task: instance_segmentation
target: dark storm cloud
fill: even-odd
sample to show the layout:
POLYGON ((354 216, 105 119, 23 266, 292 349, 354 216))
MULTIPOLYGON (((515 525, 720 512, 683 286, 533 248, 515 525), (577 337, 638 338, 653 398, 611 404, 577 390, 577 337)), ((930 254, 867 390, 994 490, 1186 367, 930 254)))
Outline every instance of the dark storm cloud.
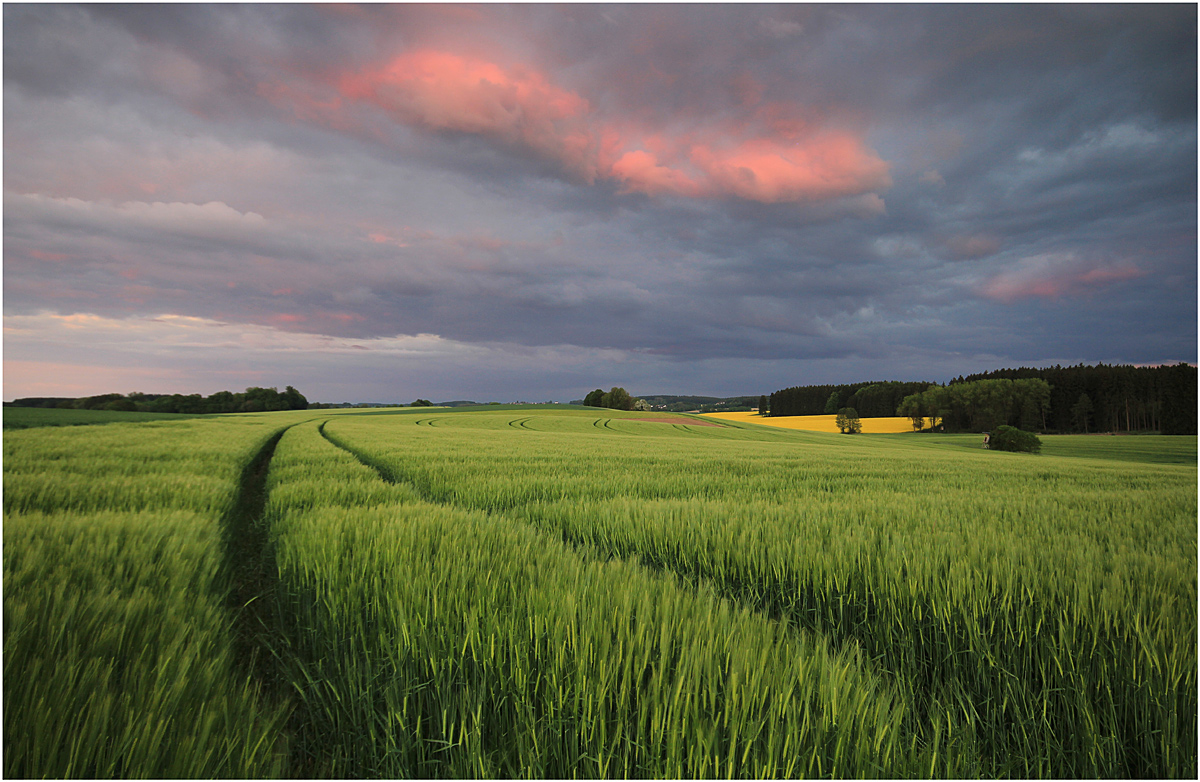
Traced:
MULTIPOLYGON (((1196 359, 1196 10, 1194 6, 937 6, 621 5, 354 6, 182 5, 5 6, 5 319, 89 331, 64 317, 87 313, 97 335, 161 314, 199 319, 204 334, 269 328, 295 339, 387 341, 406 335, 439 335, 438 353, 404 352, 417 374, 423 360, 448 388, 473 376, 455 361, 514 361, 532 389, 561 392, 596 367, 653 385, 639 390, 741 393, 749 370, 766 386, 893 376, 935 380, 1001 363, 1196 359), (581 363, 562 367, 563 350, 577 350, 581 363)), ((31 324, 5 337, 11 353, 20 352, 38 328, 31 324)), ((366 363, 363 382, 386 384, 387 364, 366 363)), ((202 343, 212 356, 235 356, 237 340, 202 343)), ((361 345, 330 353, 338 367, 370 350, 361 345)), ((303 351, 297 348, 275 361, 284 372, 303 351)), ((35 354, 55 357, 47 336, 35 354)))

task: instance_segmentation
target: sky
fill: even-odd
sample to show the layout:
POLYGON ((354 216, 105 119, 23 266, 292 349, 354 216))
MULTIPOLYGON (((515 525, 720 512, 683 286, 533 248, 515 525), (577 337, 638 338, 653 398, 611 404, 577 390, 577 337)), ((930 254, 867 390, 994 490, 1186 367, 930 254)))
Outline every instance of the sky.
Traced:
POLYGON ((568 401, 618 384, 634 394, 760 395, 795 385, 890 380, 945 382, 958 375, 1003 367, 1087 363, 1155 364, 1197 360, 1197 5, 1068 5, 119 5, 5 4, 3 10, 3 398, 128 393, 201 393, 293 384, 312 401, 568 401))

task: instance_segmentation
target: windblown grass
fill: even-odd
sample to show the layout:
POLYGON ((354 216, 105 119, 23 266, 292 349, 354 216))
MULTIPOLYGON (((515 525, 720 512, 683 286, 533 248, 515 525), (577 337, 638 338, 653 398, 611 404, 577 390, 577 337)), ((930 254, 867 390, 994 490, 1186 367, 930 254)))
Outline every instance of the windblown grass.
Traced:
POLYGON ((860 646, 883 674, 902 688, 916 723, 948 725, 972 754, 968 766, 984 776, 1176 776, 1195 769, 1196 469, 906 447, 906 441, 796 433, 792 442, 751 442, 749 429, 645 434, 643 424, 614 429, 577 416, 525 421, 502 417, 369 425, 348 417, 327 424, 330 435, 432 501, 524 521, 569 541, 676 573, 748 605, 825 634, 836 643, 860 646))
POLYGON ((232 652, 220 517, 230 509, 241 469, 269 432, 270 422, 245 416, 241 420, 41 429, 6 433, 4 440, 4 773, 6 777, 265 777, 281 773, 282 708, 264 703, 255 684, 239 668, 232 652))
POLYGON ((302 746, 308 748, 306 772, 319 776, 531 777, 683 777, 902 776, 957 772, 950 759, 904 739, 904 705, 868 671, 854 649, 832 652, 823 641, 634 563, 587 555, 514 519, 420 502, 406 484, 387 486, 370 470, 305 426, 287 433, 276 452, 270 503, 280 571, 281 616, 291 617, 291 679, 297 682, 306 715, 302 746))
POLYGON ((590 409, 481 409, 477 410, 315 411, 9 432, 4 438, 4 773, 11 777, 794 777, 1189 777, 1197 773, 1196 469, 1194 437, 1067 440, 1040 455, 989 453, 956 436, 837 435, 704 419, 590 409), (260 462, 266 470, 265 514, 250 518, 250 479, 260 462), (244 572, 264 591, 243 610, 244 572))

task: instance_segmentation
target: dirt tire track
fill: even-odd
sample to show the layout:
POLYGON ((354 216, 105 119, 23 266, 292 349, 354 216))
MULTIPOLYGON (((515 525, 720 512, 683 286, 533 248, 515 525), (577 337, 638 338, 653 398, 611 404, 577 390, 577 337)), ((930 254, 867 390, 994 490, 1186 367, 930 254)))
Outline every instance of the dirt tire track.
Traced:
MULTIPOLYGON (((257 683, 265 701, 286 707, 291 701, 291 686, 276 657, 288 645, 282 634, 277 598, 278 572, 265 513, 267 498, 266 484, 272 459, 279 441, 292 425, 281 428, 269 437, 243 469, 234 501, 220 521, 223 554, 222 577, 227 589, 226 606, 232 618, 230 632, 235 664, 238 669, 257 683)), ((279 739, 279 752, 286 752, 297 719, 304 719, 292 704, 286 727, 279 739)))

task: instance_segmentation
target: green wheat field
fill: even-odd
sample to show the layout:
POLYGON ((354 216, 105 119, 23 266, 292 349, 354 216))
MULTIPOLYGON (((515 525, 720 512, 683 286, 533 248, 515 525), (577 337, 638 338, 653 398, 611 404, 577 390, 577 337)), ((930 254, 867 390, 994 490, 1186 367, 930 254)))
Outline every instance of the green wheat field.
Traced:
POLYGON ((843 436, 612 410, 532 406, 473 409, 345 410, 159 418, 117 414, 51 427, 5 410, 3 565, 3 770, 6 777, 594 778, 831 777, 1195 778, 1197 771, 1197 437, 1046 437, 1042 455, 984 451, 975 437, 904 434, 843 436))

